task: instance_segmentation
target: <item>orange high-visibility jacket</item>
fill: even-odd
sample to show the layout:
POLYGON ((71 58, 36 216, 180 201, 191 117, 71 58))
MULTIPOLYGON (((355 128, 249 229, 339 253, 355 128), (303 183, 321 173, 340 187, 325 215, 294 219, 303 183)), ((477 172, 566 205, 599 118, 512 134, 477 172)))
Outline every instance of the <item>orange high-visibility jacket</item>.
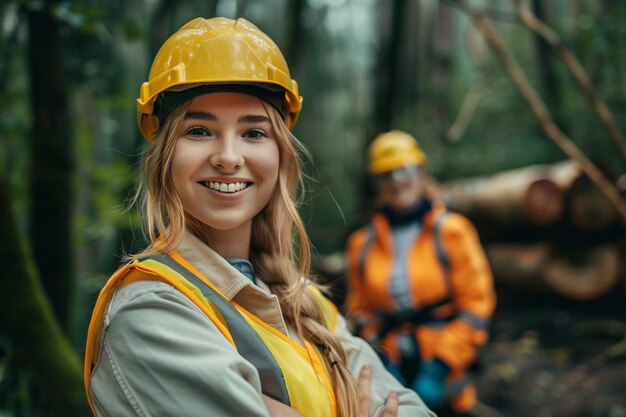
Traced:
MULTIPOLYGON (((459 384, 460 380, 466 380, 466 370, 475 360, 478 350, 486 343, 488 336, 488 322, 494 310, 496 300, 491 270, 475 229, 469 220, 457 213, 447 212, 441 206, 426 213, 423 218, 421 231, 411 246, 406 258, 407 284, 413 311, 420 320, 403 326, 403 331, 414 331, 422 361, 427 361, 438 358, 451 368, 447 385, 457 385, 457 395, 452 395, 454 390, 449 390, 453 407, 460 411, 471 409, 475 402, 475 389, 467 383, 459 384)), ((375 339, 380 335, 383 315, 398 312, 390 288, 394 260, 393 241, 391 227, 386 217, 377 213, 370 224, 356 231, 349 237, 347 245, 348 289, 346 304, 348 315, 366 323, 361 336, 379 344, 392 361, 398 361, 399 355, 396 343, 399 326, 384 333, 380 341, 375 339)))

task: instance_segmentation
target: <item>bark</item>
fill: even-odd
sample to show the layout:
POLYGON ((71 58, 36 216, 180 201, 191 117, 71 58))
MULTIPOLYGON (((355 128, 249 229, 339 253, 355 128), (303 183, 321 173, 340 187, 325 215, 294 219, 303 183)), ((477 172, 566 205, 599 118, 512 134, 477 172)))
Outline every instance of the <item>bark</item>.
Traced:
POLYGON ((513 230, 527 228, 528 226, 543 227, 557 223, 565 212, 567 191, 575 179, 581 175, 580 168, 569 160, 555 165, 537 165, 505 171, 489 176, 452 181, 440 184, 440 191, 443 199, 449 208, 464 214, 472 220, 484 238, 492 238, 513 230))
MULTIPOLYGON (((559 81, 552 60, 550 45, 542 36, 535 34, 534 38, 537 50, 537 56, 543 88, 547 95, 551 107, 560 107, 561 99, 559 81)), ((532 8, 538 19, 545 21, 546 10, 549 5, 541 0, 532 0, 532 8)))
POLYGON ((582 230, 591 231, 607 230, 616 224, 618 217, 616 210, 590 179, 586 176, 582 176, 576 179, 568 191, 568 213, 570 221, 578 228, 582 230))
POLYGON ((407 0, 399 0, 394 2, 382 2, 380 6, 381 10, 380 15, 380 47, 376 79, 376 97, 374 101, 376 108, 374 112, 377 118, 374 122, 374 128, 377 133, 381 131, 391 129, 394 122, 393 117, 398 112, 399 94, 405 86, 399 85, 398 70, 400 72, 403 59, 401 46, 404 32, 404 23, 406 18, 407 0))
POLYGON ((620 273, 623 266, 622 252, 619 246, 611 243, 574 247, 566 247, 548 242, 520 243, 501 243, 486 244, 485 249, 497 283, 531 292, 556 294, 565 298, 580 301, 597 299, 607 294, 616 288, 620 282, 620 273))
POLYGON ((545 242, 529 244, 517 243, 506 243, 485 244, 485 251, 489 260, 494 276, 494 278, 497 283, 506 285, 517 289, 521 288, 531 292, 547 292, 547 286, 542 278, 542 269, 545 265, 550 255, 552 248, 550 244, 545 242))
MULTIPOLYGON (((294 68, 299 61, 300 55, 303 45, 303 34, 304 28, 302 27, 300 17, 305 5, 303 0, 293 0, 288 3, 287 18, 285 23, 286 29, 286 38, 285 57, 290 68, 294 68)), ((294 77, 293 70, 292 71, 292 78, 294 77)))
POLYGON ((434 44, 434 58, 433 77, 432 82, 435 89, 436 98, 434 102, 433 111, 434 119, 438 131, 444 131, 449 123, 449 118, 451 113, 449 97, 446 93, 449 89, 451 77, 453 41, 455 26, 453 20, 452 9, 446 5, 440 4, 437 6, 436 23, 433 42, 434 44))
POLYGON ((4 180, 0 177, 0 230, 3 237, 0 241, 0 283, 0 333, 8 342, 9 348, 18 367, 26 369, 31 377, 33 390, 32 397, 36 416, 57 417, 77 417, 91 415, 85 396, 82 377, 82 364, 56 319, 51 305, 41 284, 35 263, 26 243, 20 236, 12 210, 8 191, 4 180))
POLYGON ((51 16, 51 9, 57 1, 47 0, 41 10, 31 9, 28 14, 29 38, 29 57, 32 113, 31 154, 30 192, 31 196, 30 233, 33 244, 34 257, 46 292, 52 304, 53 309, 63 328, 68 329, 74 288, 73 273, 73 259, 71 247, 71 221, 72 193, 71 184, 74 167, 72 152, 71 130, 68 121, 67 102, 61 42, 57 21, 51 16))
POLYGON ((598 298, 608 293, 616 287, 620 281, 621 260, 623 255, 617 246, 612 244, 605 244, 589 248, 559 248, 553 255, 544 270, 544 278, 549 288, 558 294, 573 300, 590 300, 598 298))

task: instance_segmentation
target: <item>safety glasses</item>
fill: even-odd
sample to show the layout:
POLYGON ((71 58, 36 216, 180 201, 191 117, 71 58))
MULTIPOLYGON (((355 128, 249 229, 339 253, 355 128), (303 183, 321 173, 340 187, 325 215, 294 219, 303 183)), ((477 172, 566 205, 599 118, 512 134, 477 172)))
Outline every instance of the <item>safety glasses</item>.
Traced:
POLYGON ((393 182, 403 183, 409 181, 415 177, 419 176, 420 172, 420 168, 416 165, 409 165, 404 167, 382 173, 374 176, 373 179, 375 185, 378 186, 384 185, 393 182))

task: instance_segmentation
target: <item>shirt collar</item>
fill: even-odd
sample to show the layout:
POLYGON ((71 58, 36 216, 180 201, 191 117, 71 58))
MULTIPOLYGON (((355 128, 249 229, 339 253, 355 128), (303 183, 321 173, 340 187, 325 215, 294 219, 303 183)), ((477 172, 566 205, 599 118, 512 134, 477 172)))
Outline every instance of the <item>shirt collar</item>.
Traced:
POLYGON ((208 279, 230 300, 244 287, 250 285, 254 285, 252 281, 220 255, 204 243, 189 231, 185 231, 182 241, 176 251, 191 264, 203 275, 208 279))
POLYGON ((253 282, 234 266, 190 232, 186 230, 177 251, 180 255, 216 286, 229 301, 235 301, 256 315, 267 323, 285 334, 296 335, 295 331, 289 331, 281 311, 279 300, 262 280, 258 279, 253 282))
POLYGON ((256 284, 256 279, 254 275, 254 268, 252 264, 249 260, 245 259, 237 258, 226 258, 228 263, 239 271, 250 280, 256 284))

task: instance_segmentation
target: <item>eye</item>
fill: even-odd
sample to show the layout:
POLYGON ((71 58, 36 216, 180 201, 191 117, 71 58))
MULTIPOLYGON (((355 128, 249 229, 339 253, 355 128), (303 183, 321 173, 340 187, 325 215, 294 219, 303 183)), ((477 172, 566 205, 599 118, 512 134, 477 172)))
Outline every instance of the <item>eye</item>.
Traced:
POLYGON ((189 136, 203 137, 210 136, 211 136, 211 132, 206 128, 202 126, 191 126, 186 130, 185 134, 189 136))
POLYGON ((265 132, 263 130, 254 128, 256 129, 250 129, 244 132, 243 136, 250 139, 255 140, 261 139, 267 136, 265 132))

